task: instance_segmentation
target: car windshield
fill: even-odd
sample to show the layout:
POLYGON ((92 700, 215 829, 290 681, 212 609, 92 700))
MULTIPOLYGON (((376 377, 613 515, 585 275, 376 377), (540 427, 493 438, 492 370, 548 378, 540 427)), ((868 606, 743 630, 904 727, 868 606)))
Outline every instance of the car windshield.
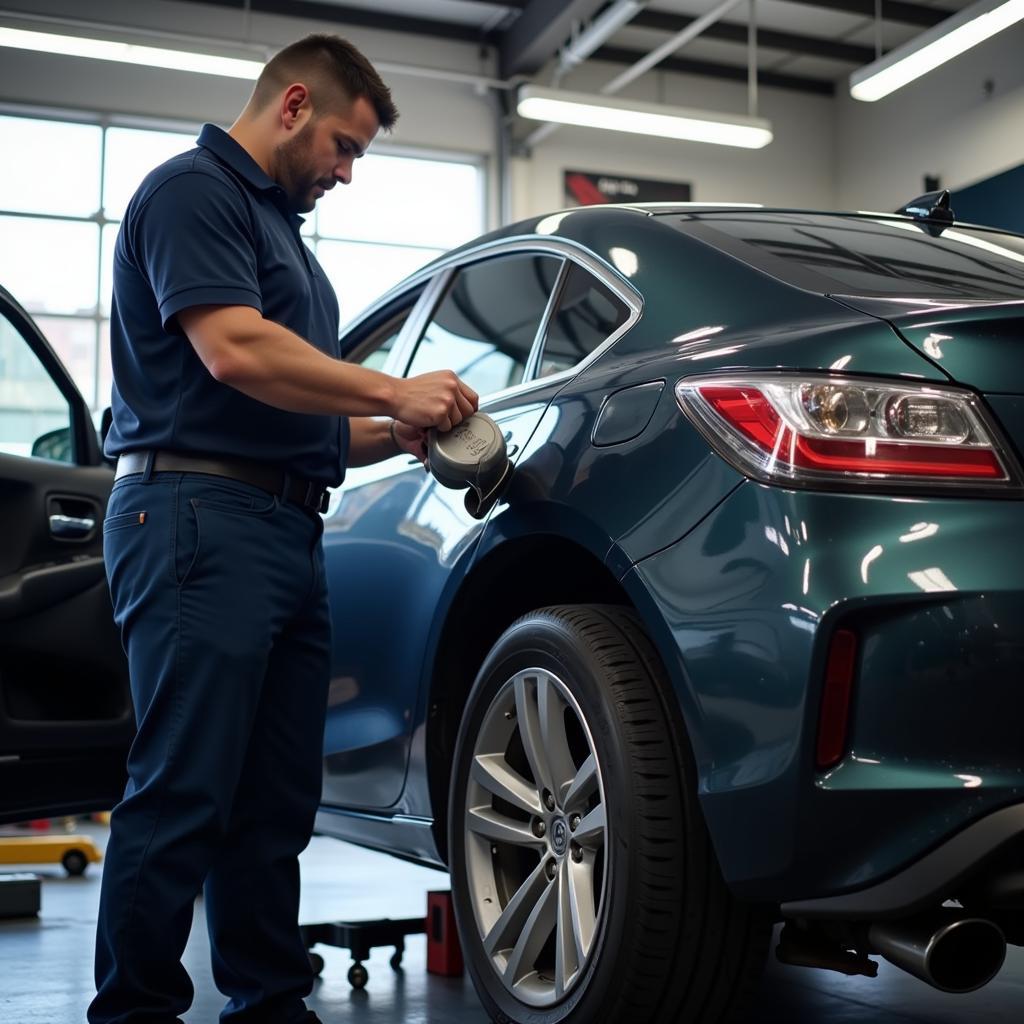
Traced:
POLYGON ((716 212, 664 217, 676 226, 783 280, 803 288, 835 294, 922 297, 996 299, 1024 299, 1024 238, 1001 232, 961 226, 944 227, 895 218, 787 213, 716 212))

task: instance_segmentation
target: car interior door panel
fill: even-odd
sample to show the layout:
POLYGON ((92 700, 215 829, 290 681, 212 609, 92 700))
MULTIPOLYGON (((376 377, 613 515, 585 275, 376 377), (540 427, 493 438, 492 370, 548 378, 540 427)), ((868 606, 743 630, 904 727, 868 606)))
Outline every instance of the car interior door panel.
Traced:
POLYGON ((0 421, 0 569, 0 821, 112 807, 124 789, 126 751, 134 730, 127 667, 112 614, 102 558, 102 522, 113 481, 111 466, 103 464, 88 410, 42 335, 8 295, 0 293, 0 357, 6 394, 0 421))

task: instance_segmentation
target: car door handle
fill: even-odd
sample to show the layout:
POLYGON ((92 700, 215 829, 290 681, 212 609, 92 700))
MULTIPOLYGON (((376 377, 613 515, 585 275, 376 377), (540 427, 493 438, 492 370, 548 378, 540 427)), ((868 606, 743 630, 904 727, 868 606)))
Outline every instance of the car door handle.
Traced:
POLYGON ((81 539, 92 533, 96 526, 96 520, 92 518, 67 516, 62 514, 50 514, 49 519, 50 532, 55 537, 63 539, 81 539))

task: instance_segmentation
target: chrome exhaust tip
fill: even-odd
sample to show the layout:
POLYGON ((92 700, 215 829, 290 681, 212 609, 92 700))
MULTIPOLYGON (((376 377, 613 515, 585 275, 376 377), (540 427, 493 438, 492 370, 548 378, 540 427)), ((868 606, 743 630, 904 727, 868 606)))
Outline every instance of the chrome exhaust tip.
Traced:
POLYGON ((943 992, 960 994, 972 992, 988 984, 1000 972, 1006 957, 1006 941, 1003 932, 994 922, 981 918, 963 916, 955 910, 944 910, 937 913, 904 921, 883 922, 872 925, 869 931, 869 946, 891 963, 943 992))

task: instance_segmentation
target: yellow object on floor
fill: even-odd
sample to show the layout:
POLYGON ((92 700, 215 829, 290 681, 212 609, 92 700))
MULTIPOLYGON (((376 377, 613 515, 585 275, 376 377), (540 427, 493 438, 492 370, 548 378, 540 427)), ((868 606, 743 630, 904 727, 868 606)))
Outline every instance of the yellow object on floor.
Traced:
POLYGON ((49 836, 10 836, 0 838, 0 864, 37 864, 48 863, 61 864, 70 875, 82 875, 89 863, 98 863, 103 857, 90 837, 72 834, 49 836))

